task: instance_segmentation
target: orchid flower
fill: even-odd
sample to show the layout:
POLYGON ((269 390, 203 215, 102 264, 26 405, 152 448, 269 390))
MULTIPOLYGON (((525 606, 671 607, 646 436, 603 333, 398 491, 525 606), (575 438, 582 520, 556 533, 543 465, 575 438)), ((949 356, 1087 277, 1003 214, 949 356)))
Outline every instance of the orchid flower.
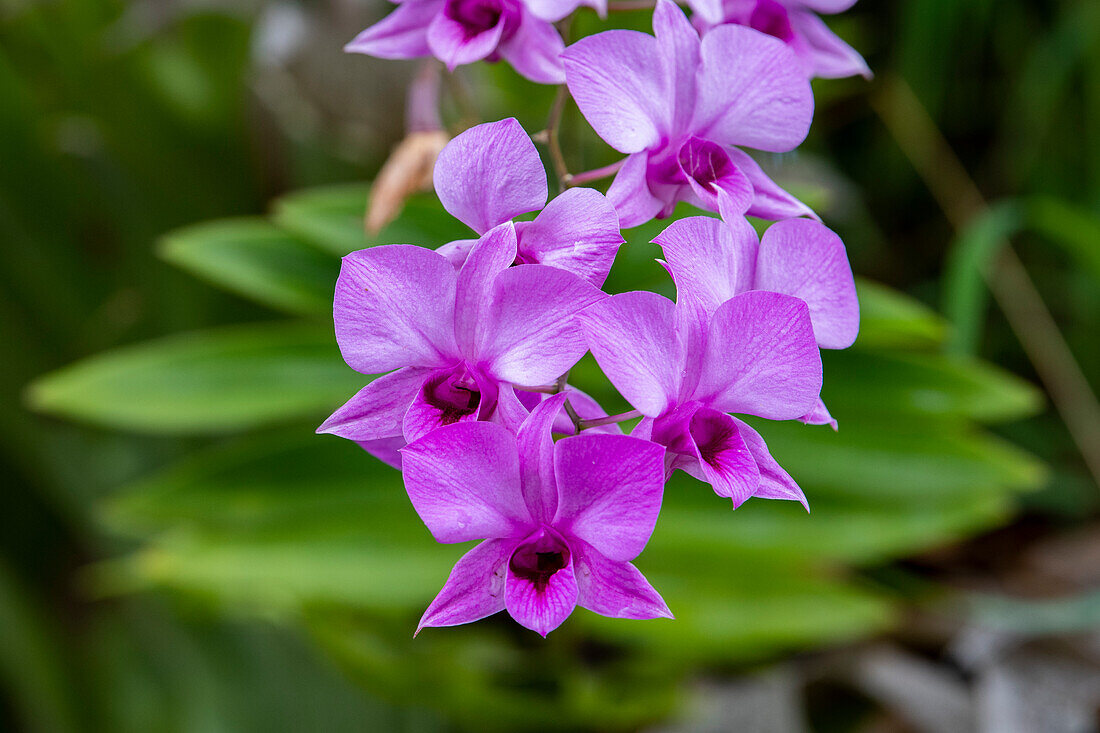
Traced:
POLYGON ((405 486, 414 507, 438 543, 484 540, 459 559, 442 589, 425 612, 417 628, 469 623, 506 609, 518 623, 544 636, 561 624, 578 605, 605 616, 636 619, 672 617, 665 603, 631 562, 646 547, 660 510, 664 478, 661 446, 629 436, 584 434, 553 442, 550 428, 566 396, 557 394, 534 409, 515 434, 491 423, 462 423, 440 428, 403 449, 405 486))
MULTIPOLYGON (((772 224, 760 239, 744 217, 731 216, 725 221, 709 217, 693 217, 675 221, 653 240, 663 248, 666 265, 676 284, 678 293, 687 293, 710 315, 736 294, 748 291, 765 291, 786 294, 800 299, 806 303, 818 347, 843 350, 854 342, 859 330, 859 306, 853 277, 843 242, 836 234, 819 222, 806 219, 791 219, 772 224)), ((805 423, 837 425, 820 399, 816 406, 800 419, 805 423)))
POLYGON ((567 16, 582 4, 590 4, 602 13, 606 10, 606 0, 438 0, 396 0, 397 6, 389 15, 360 33, 356 38, 345 46, 345 51, 390 59, 404 59, 433 56, 444 62, 452 72, 457 66, 482 60, 495 61, 503 57, 522 75, 537 83, 560 84, 564 77, 559 55, 565 46, 553 23, 567 16))
POLYGON ((668 217, 679 200, 717 212, 717 191, 728 194, 737 211, 772 220, 812 214, 810 209, 777 186, 740 146, 775 152, 791 151, 805 138, 812 120, 813 100, 810 85, 793 53, 782 41, 742 26, 722 24, 700 37, 672 0, 659 0, 653 16, 654 36, 628 30, 611 30, 581 39, 563 53, 568 88, 588 122, 609 145, 628 155, 607 192, 623 227, 634 227, 656 217, 668 217))
POLYGON ((718 495, 732 499, 735 508, 751 497, 806 500, 798 486, 770 455, 762 438, 748 424, 726 413, 742 413, 777 420, 797 419, 809 412, 818 401, 822 380, 822 366, 806 303, 792 296, 771 292, 750 291, 733 296, 710 313, 690 296, 676 304, 652 292, 629 292, 600 301, 579 314, 593 356, 618 391, 643 417, 631 434, 667 447, 670 471, 679 468, 710 484, 718 495))
MULTIPOLYGON (((514 223, 518 239, 516 263, 546 264, 571 271, 599 288, 606 278, 622 240, 616 210, 601 193, 589 188, 571 188, 547 203, 548 191, 545 171, 534 144, 516 119, 509 118, 497 122, 478 125, 455 137, 443 150, 435 163, 434 182, 438 198, 448 211, 480 235, 520 214, 540 210, 534 221, 514 223)), ((460 267, 475 240, 460 240, 444 245, 439 251, 460 267)))
POLYGON ((335 292, 334 319, 337 342, 348 365, 365 374, 387 372, 362 389, 318 428, 318 432, 335 434, 357 442, 392 464, 401 441, 412 441, 444 425, 473 420, 496 420, 517 426, 528 413, 511 385, 541 385, 554 382, 588 350, 575 315, 581 310, 607 296, 570 272, 542 265, 511 266, 516 257, 516 231, 508 221, 482 236, 459 271, 441 254, 412 245, 386 245, 354 252, 344 257, 335 292))
POLYGON ((840 78, 857 75, 869 78, 873 75, 862 56, 830 30, 816 13, 831 14, 843 12, 855 4, 856 0, 689 0, 694 13, 693 22, 702 34, 719 24, 730 23, 750 27, 779 39, 788 45, 800 62, 806 75, 827 78, 840 78))

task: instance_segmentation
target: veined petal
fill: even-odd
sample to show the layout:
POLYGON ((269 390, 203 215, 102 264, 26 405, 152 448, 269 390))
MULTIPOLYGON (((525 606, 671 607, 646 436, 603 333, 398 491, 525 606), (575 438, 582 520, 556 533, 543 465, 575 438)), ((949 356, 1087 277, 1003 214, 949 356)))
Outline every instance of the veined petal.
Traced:
POLYGON ((765 441, 755 430, 746 423, 735 418, 739 431, 759 467, 760 483, 754 496, 758 498, 798 501, 809 511, 808 503, 804 494, 798 485, 782 467, 777 463, 768 450, 765 441))
POLYGON ((725 205, 727 209, 743 215, 750 207, 754 198, 754 190, 751 181, 733 162, 726 149, 716 143, 691 136, 680 148, 677 157, 677 162, 691 189, 697 198, 696 205, 712 211, 719 212, 719 194, 725 194, 725 205))
POLYGON ((690 442, 701 471, 705 479, 719 496, 730 498, 735 509, 754 495, 760 485, 760 472, 750 451, 739 431, 735 419, 724 413, 704 407, 696 411, 689 423, 690 442))
POLYGON ((816 405, 806 414, 798 418, 799 421, 808 425, 829 425, 835 432, 838 428, 838 422, 831 414, 823 401, 819 399, 816 405))
POLYGON ((446 357, 457 352, 454 336, 455 271, 447 260, 431 250, 409 245, 386 245, 354 252, 344 257, 335 289, 334 306, 335 333, 344 359, 352 368, 364 373, 387 372, 405 366, 439 366, 446 362, 446 357))
POLYGON ((780 40, 743 26, 727 24, 710 29, 702 38, 698 96, 693 126, 697 135, 717 142, 779 152, 791 150, 802 142, 808 132, 813 113, 813 98, 809 83, 792 51, 780 40))
POLYGON ((577 537, 592 545, 611 560, 629 561, 640 553, 649 539, 660 511, 664 481, 664 447, 631 436, 583 434, 563 439, 554 445, 554 462, 558 491, 558 505, 554 526, 567 536, 577 537))
POLYGON ((852 273, 844 245, 839 236, 819 222, 807 219, 790 219, 773 224, 762 237, 755 278, 755 289, 782 293, 802 299, 807 304, 816 339, 821 348, 842 349, 854 344, 859 328, 859 306, 852 273))
POLYGON ((554 516, 558 502, 558 492, 554 474, 554 442, 552 436, 552 428, 566 398, 563 392, 550 397, 536 406, 520 427, 516 437, 520 458, 523 494, 529 511, 536 523, 549 523, 554 516))
POLYGON ((702 373, 696 398, 723 412, 745 413, 778 420, 794 419, 808 412, 818 399, 822 382, 821 362, 806 304, 801 300, 777 293, 751 291, 736 296, 720 306, 711 320, 702 373))
POLYGON ((364 450, 371 455, 399 471, 401 470, 401 449, 405 447, 406 442, 403 436, 399 435, 392 437, 356 442, 364 450))
POLYGON ((588 543, 576 539, 571 545, 574 549, 574 572, 578 588, 577 605, 607 617, 632 619, 673 618, 672 614, 661 597, 635 566, 627 562, 616 562, 608 559, 588 543))
POLYGON ((449 368, 432 371, 426 377, 404 415, 402 421, 402 433, 407 441, 412 442, 441 427, 457 423, 486 419, 491 416, 496 405, 498 388, 496 382, 477 371, 468 369, 463 362, 449 368))
POLYGON ((479 240, 477 239, 466 239, 449 242, 437 248, 435 251, 450 261, 454 266, 456 270, 461 268, 465 261, 470 251, 479 240))
POLYGON ((659 63, 655 63, 658 52, 656 39, 648 34, 626 30, 611 30, 586 37, 568 47, 562 55, 566 72, 566 83, 581 112, 600 137, 622 153, 636 153, 656 144, 666 131, 667 109, 670 99, 659 63))
POLYGON ((750 155, 734 147, 727 151, 740 171, 746 175, 752 184, 754 192, 752 204, 744 214, 772 221, 796 217, 806 216, 816 219, 817 215, 806 205, 781 188, 767 175, 750 155))
POLYGON ((843 12, 851 8, 857 0, 797 0, 797 4, 805 8, 818 12, 826 14, 835 14, 843 12))
POLYGON ((381 58, 394 59, 414 58, 431 55, 427 40, 427 28, 436 15, 443 9, 443 0, 407 0, 395 8, 389 15, 363 31, 343 48, 346 52, 359 53, 381 58))
POLYGON ((791 20, 795 31, 804 41, 809 48, 809 55, 815 75, 822 78, 841 78, 857 75, 870 79, 873 75, 862 55, 829 29, 825 23, 811 12, 791 12, 791 20))
POLYGON ((430 370, 424 368, 406 367, 373 380, 337 410, 315 431, 335 435, 359 442, 400 435, 403 416, 416 396, 430 370))
POLYGON ((666 88, 670 91, 669 108, 666 113, 668 120, 666 131, 670 137, 677 138, 689 127, 696 103, 696 75, 700 62, 700 44, 699 35, 691 25, 681 8, 671 0, 658 0, 653 15, 653 28, 659 54, 659 61, 666 79, 666 88))
POLYGON ((678 398, 685 361, 684 346, 677 334, 677 319, 675 306, 672 302, 654 293, 639 291, 612 296, 581 313, 580 318, 589 347, 604 373, 631 405, 645 415, 656 418, 678 398))
POLYGON ((520 544, 513 553, 509 563, 505 586, 505 604, 510 615, 523 626, 545 636, 560 625, 569 616, 576 605, 578 591, 573 566, 572 554, 561 538, 546 531, 541 531, 520 544), (548 558, 555 558, 560 565, 551 565, 548 574, 539 571, 548 558))
POLYGON ((710 315, 723 303, 739 292, 750 289, 759 245, 756 233, 742 216, 727 222, 710 217, 690 217, 675 221, 653 240, 662 248, 666 265, 676 284, 678 296, 682 292, 696 299, 710 315))
POLYGON ((449 71, 453 71, 457 66, 472 63, 485 58, 495 51, 503 34, 503 22, 497 22, 493 27, 471 36, 463 24, 447 16, 446 12, 440 12, 433 19, 428 27, 427 42, 432 53, 446 65, 449 71))
POLYGON ((486 328, 487 312, 490 306, 490 295, 495 278, 515 261, 517 250, 517 238, 514 226, 509 220, 482 235, 471 249, 457 276, 455 312, 455 334, 459 348, 464 355, 472 356, 476 353, 480 330, 486 328))
POLYGON ((606 0, 524 0, 524 4, 531 13, 540 19, 554 23, 566 17, 575 11, 578 7, 585 6, 593 7, 603 17, 606 13, 606 0))
POLYGON ((548 193, 545 171, 534 145, 518 121, 512 117, 500 121, 478 125, 453 138, 440 154, 435 164, 433 175, 435 190, 445 209, 480 235, 520 214, 540 209, 546 202, 548 193))
POLYGON ((602 286, 613 263, 618 249, 623 242, 615 209, 605 196, 591 188, 574 188, 565 191, 549 202, 533 221, 518 224, 519 240, 519 255, 522 261, 553 266, 572 272, 597 287, 602 286))
POLYGON ((522 495, 519 458, 514 435, 501 426, 484 422, 468 422, 443 427, 408 445, 403 451, 404 479, 407 492, 418 514, 438 542, 451 543, 478 539, 522 536, 531 530, 531 519, 522 495))
POLYGON ((648 162, 648 153, 640 152, 629 156, 614 178, 607 192, 607 198, 615 208, 622 228, 631 228, 648 222, 660 213, 667 204, 664 200, 655 196, 649 188, 647 176, 648 162))
POLYGON ((480 543, 469 551, 456 563, 443 587, 424 613, 418 625, 416 634, 426 627, 452 626, 476 621, 505 609, 505 580, 508 560, 515 545, 515 540, 489 539, 480 543))
POLYGON ((688 4, 692 11, 703 21, 705 21, 706 27, 718 24, 723 22, 723 10, 721 0, 688 0, 688 4))
POLYGON ((495 280, 484 338, 479 349, 479 356, 491 374, 502 381, 531 385, 550 383, 574 365, 588 349, 576 316, 578 312, 606 297, 601 291, 571 273, 552 267, 540 265, 521 265, 502 272, 495 280))
POLYGON ((560 56, 565 47, 560 35, 552 23, 538 17, 530 11, 521 11, 520 23, 513 36, 499 45, 499 52, 513 67, 519 73, 534 82, 546 84, 562 84, 565 80, 565 72, 560 56))

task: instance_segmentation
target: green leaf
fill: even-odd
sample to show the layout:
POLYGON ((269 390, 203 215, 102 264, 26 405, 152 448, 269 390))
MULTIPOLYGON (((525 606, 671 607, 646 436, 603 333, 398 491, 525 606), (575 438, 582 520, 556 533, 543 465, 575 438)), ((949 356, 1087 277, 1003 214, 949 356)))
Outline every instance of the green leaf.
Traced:
POLYGON ((171 232, 162 239, 159 251, 164 259, 214 284, 263 304, 295 314, 325 314, 331 311, 334 285, 339 272, 339 261, 303 243, 292 235, 261 219, 231 219, 200 224, 171 232))
POLYGON ((862 278, 856 278, 857 291, 860 303, 861 319, 859 336, 855 346, 862 349, 911 348, 924 348, 937 346, 943 341, 946 331, 946 325, 942 318, 929 308, 912 298, 888 287, 862 278))
POLYGON ((243 326, 179 334, 99 354, 39 378, 27 390, 26 399, 34 410, 111 427, 150 433, 195 433, 222 432, 298 418, 320 419, 369 381, 343 364, 330 329, 316 325, 286 322, 243 326))

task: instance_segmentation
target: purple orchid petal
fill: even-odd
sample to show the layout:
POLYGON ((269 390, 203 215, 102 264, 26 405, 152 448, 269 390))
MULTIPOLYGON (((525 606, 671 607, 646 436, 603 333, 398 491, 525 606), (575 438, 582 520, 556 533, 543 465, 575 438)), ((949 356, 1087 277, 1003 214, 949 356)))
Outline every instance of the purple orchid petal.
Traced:
POLYGON ((810 208, 778 186, 764 172, 752 157, 743 151, 729 148, 728 153, 740 171, 746 175, 752 184, 754 192, 753 203, 745 214, 772 221, 804 216, 817 219, 817 215, 810 208))
POLYGON ((445 209, 480 235, 520 214, 540 209, 546 203, 548 192, 545 171, 534 145, 517 120, 509 118, 496 122, 475 126, 452 139, 439 155, 433 173, 435 190, 445 209))
POLYGON ((813 113, 813 98, 809 83, 793 53, 781 41, 743 26, 721 25, 706 32, 701 41, 701 65, 698 76, 699 89, 694 123, 696 135, 721 143, 739 145, 775 152, 789 151, 800 144, 808 132, 813 113))
POLYGON ((851 8, 857 0, 797 0, 795 4, 814 11, 826 14, 835 14, 843 12, 851 8))
POLYGON ((578 593, 570 548, 557 533, 543 529, 530 536, 515 549, 509 562, 505 586, 505 604, 510 615, 523 626, 545 636, 560 625, 571 613, 575 607, 578 593))
POLYGON ((360 53, 380 58, 395 59, 415 58, 432 55, 427 40, 427 29, 432 20, 442 11, 443 0, 406 0, 379 22, 366 29, 344 47, 345 52, 360 53))
POLYGON ((334 305, 335 334, 344 359, 352 368, 364 373, 387 372, 405 366, 437 367, 447 363, 447 357, 457 352, 454 336, 454 306, 456 274, 447 260, 431 250, 409 245, 386 245, 354 252, 344 257, 335 290, 334 305))
POLYGON ((436 249, 435 251, 450 261, 454 266, 456 270, 461 268, 465 261, 470 251, 479 240, 477 239, 466 239, 464 240, 456 240, 445 244, 436 249))
POLYGON ((630 228, 646 223, 662 212, 666 203, 651 192, 648 181, 648 153, 640 152, 629 156, 614 178, 607 192, 607 199, 615 208, 622 228, 630 228))
POLYGON ((530 414, 530 410, 534 405, 528 405, 524 398, 531 393, 518 391, 509 383, 500 383, 498 387, 498 401, 496 409, 492 415, 491 420, 501 425, 514 434, 517 433, 522 424, 530 414))
POLYGON ((521 265, 507 270, 497 276, 486 318, 485 339, 478 352, 489 373, 502 381, 531 385, 550 383, 574 365, 588 349, 576 313, 606 297, 604 293, 569 272, 544 265, 521 265))
POLYGON ((689 0, 688 4, 695 15, 694 20, 702 21, 704 28, 708 28, 724 21, 724 13, 722 0, 689 0))
POLYGON ((451 626, 473 622, 494 614, 505 609, 505 582, 508 560, 515 546, 515 540, 490 539, 482 542, 469 551, 456 563, 443 587, 424 613, 416 630, 417 635, 424 627, 451 626))
POLYGON ((429 370, 424 368, 406 367, 373 380, 337 410, 318 428, 316 432, 336 435, 355 441, 366 441, 400 435, 403 416, 420 390, 429 370))
POLYGON ((669 109, 665 112, 668 120, 664 129, 672 137, 677 137, 688 129, 696 103, 696 76, 700 63, 700 42, 698 33, 694 30, 681 9, 671 0, 658 0, 652 19, 654 35, 657 40, 658 58, 666 80, 665 85, 671 96, 668 100, 669 109))
POLYGON ((732 218, 727 222, 709 217, 690 217, 675 221, 653 240, 662 248, 666 265, 676 285, 678 296, 682 293, 688 294, 702 305, 709 316, 723 303, 739 292, 751 289, 759 244, 756 233, 743 217, 732 218))
POLYGON ((655 38, 640 32, 624 30, 612 30, 586 37, 568 47, 562 55, 566 72, 566 83, 581 112, 600 137, 617 150, 627 154, 639 152, 657 143, 666 129, 668 92, 660 63, 655 63, 658 52, 655 38))
POLYGON ((717 309, 711 321, 697 397, 719 411, 751 414, 776 420, 794 419, 808 412, 818 399, 822 381, 821 362, 806 304, 799 299, 776 293, 752 291, 735 296, 717 309))
POLYGON ((405 447, 406 442, 403 436, 398 435, 393 437, 377 439, 378 440, 357 441, 358 445, 366 452, 390 466, 400 471, 402 467, 400 450, 405 447))
POLYGON ((498 17, 490 27, 474 27, 460 19, 451 16, 448 11, 456 6, 474 3, 462 0, 447 0, 442 11, 434 17, 428 27, 427 40, 431 52, 446 65, 449 71, 453 71, 457 66, 471 63, 484 59, 495 51, 504 33, 504 22, 498 17))
POLYGON ((734 418, 739 430, 759 468, 760 482, 754 497, 758 498, 799 501, 807 510, 810 510, 805 495, 797 484, 783 468, 772 457, 762 437, 746 423, 734 418))
MULTIPOLYGON (((571 405, 582 420, 596 419, 608 416, 606 411, 593 397, 568 384, 565 391, 571 405)), ((554 432, 572 436, 576 431, 568 415, 562 412, 555 423, 554 432)), ((585 429, 586 434, 622 434, 622 430, 619 425, 614 423, 585 429)))
POLYGON ((811 425, 829 425, 834 431, 838 430, 838 423, 836 419, 832 417, 828 409, 822 400, 819 399, 816 405, 806 414, 797 419, 804 424, 811 425))
POLYGON ((638 291, 613 296, 584 311, 580 317, 585 336, 594 356, 607 377, 632 406, 644 415, 655 417, 661 414, 677 399, 680 389, 685 358, 684 346, 677 335, 675 306, 672 302, 654 293, 638 291))
POLYGON ((606 13, 606 0, 524 0, 525 7, 534 15, 543 20, 554 23, 565 18, 571 14, 578 8, 582 6, 588 6, 593 8, 603 17, 606 13))
POLYGON ((606 617, 632 619, 673 618, 672 614, 661 597, 635 566, 627 562, 616 562, 608 559, 592 546, 579 539, 570 544, 574 551, 574 571, 578 588, 577 605, 606 617))
POLYGON ((531 12, 521 11, 519 24, 513 36, 500 44, 499 54, 508 61, 517 72, 534 82, 545 84, 561 84, 565 82, 565 73, 560 56, 565 47, 560 35, 552 23, 538 17, 531 12))
POLYGON ((464 362, 449 368, 433 371, 427 375, 403 417, 402 432, 406 440, 412 442, 441 427, 457 423, 486 419, 492 414, 497 402, 497 384, 477 371, 469 369, 464 362))
POLYGON ((754 187, 748 178, 733 162, 723 146, 692 136, 679 149, 677 160, 680 169, 698 200, 700 207, 717 212, 719 208, 718 193, 722 192, 728 197, 724 206, 738 214, 742 214, 750 208, 754 198, 754 187))
POLYGON ((460 350, 466 354, 476 353, 478 342, 486 336, 480 331, 486 327, 486 312, 489 307, 489 299, 484 296, 491 290, 497 276, 510 267, 516 258, 517 248, 517 238, 514 225, 509 220, 485 233, 472 248, 457 276, 455 314, 455 335, 460 350))
POLYGON ((523 222, 517 225, 519 236, 519 256, 523 262, 549 265, 572 272, 597 287, 602 286, 613 263, 618 249, 623 242, 615 209, 605 196, 591 188, 576 188, 567 190, 549 202, 533 222, 523 222))
POLYGON ((859 331, 859 306, 853 277, 844 245, 839 236, 819 222, 805 219, 790 219, 773 224, 762 237, 755 278, 755 288, 791 295, 807 302, 816 340, 822 348, 843 349, 853 344, 859 331))
POLYGON ((689 423, 689 433, 693 450, 703 476, 719 496, 730 498, 735 509, 754 495, 760 485, 760 471, 733 418, 726 414, 704 407, 695 412, 689 423))
POLYGON ((552 427, 567 397, 563 392, 550 397, 535 407, 521 426, 516 436, 520 459, 524 498, 531 515, 536 523, 549 523, 554 516, 558 501, 558 492, 554 474, 554 442, 552 436, 552 427))
POLYGON ((821 19, 809 12, 794 12, 791 18, 795 33, 805 42, 814 75, 823 78, 843 78, 858 74, 869 80, 873 75, 861 54, 833 33, 821 19))
POLYGON ((560 440, 555 446, 554 461, 559 498, 554 525, 568 536, 575 536, 589 543, 610 559, 618 561, 629 561, 638 555, 646 545, 655 525, 661 504, 664 480, 664 447, 634 437, 617 435, 582 435, 560 440))
POLYGON ((406 489, 415 509, 436 540, 445 543, 461 542, 475 539, 517 537, 531 531, 531 518, 522 495, 519 458, 514 435, 501 426, 484 422, 470 422, 443 427, 408 445, 402 452, 406 489))

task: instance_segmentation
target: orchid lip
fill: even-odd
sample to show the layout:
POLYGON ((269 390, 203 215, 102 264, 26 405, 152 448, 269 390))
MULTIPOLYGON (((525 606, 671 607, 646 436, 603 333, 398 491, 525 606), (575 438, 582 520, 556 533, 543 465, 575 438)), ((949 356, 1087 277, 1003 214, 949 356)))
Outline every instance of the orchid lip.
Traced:
POLYGON ((531 583, 540 591, 546 588, 554 574, 568 566, 571 555, 568 545, 560 535, 547 527, 533 534, 516 548, 509 561, 509 567, 513 574, 531 583))

